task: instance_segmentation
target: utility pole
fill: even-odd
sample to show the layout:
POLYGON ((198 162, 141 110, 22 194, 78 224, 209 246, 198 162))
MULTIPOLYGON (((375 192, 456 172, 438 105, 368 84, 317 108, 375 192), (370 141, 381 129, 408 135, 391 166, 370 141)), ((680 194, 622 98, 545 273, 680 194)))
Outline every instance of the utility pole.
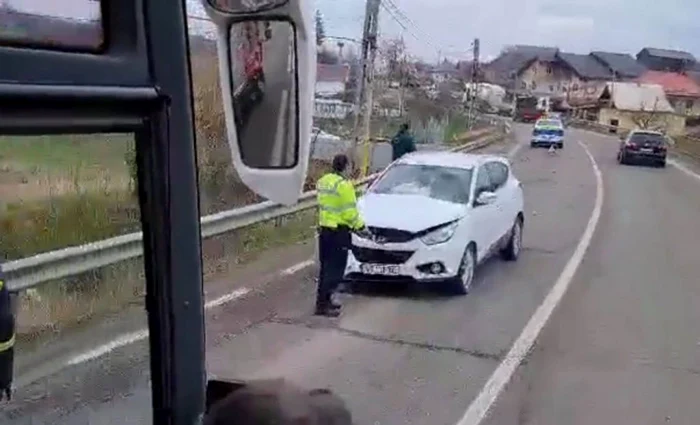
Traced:
POLYGON ((474 106, 478 92, 478 82, 479 60, 480 40, 476 37, 473 42, 473 57, 471 79, 471 96, 468 114, 468 130, 471 130, 473 126, 473 118, 474 106))
POLYGON ((377 50, 378 26, 378 21, 379 9, 381 0, 367 0, 362 42, 362 72, 359 92, 356 104, 357 111, 355 115, 354 132, 354 137, 352 142, 350 160, 353 171, 356 167, 357 157, 357 148, 360 142, 368 140, 370 135, 370 123, 372 112, 372 94, 374 75, 374 66, 377 50))
POLYGON ((403 36, 401 36, 400 43, 401 49, 399 53, 401 56, 399 63, 399 108, 400 116, 403 117, 404 116, 405 102, 405 92, 408 81, 407 59, 405 50, 405 46, 403 36))

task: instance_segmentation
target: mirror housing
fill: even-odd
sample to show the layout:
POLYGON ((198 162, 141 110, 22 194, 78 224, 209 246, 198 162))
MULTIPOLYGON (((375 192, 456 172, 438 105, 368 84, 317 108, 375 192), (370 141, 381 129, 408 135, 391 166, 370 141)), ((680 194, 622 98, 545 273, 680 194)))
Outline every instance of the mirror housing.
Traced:
POLYGON ((256 0, 252 1, 248 0, 207 0, 208 4, 222 13, 235 14, 258 13, 274 9, 285 6, 290 0, 256 0))
MULTIPOLYGON (((272 0, 265 2, 275 7, 248 13, 222 8, 228 0, 201 0, 206 12, 217 28, 217 45, 220 81, 228 139, 233 167, 243 183, 255 193, 280 204, 291 205, 296 203, 303 189, 309 163, 311 132, 316 74, 316 48, 313 3, 308 1, 272 0)), ((242 0, 236 0, 231 3, 242 4, 242 0)))
POLYGON ((475 201, 475 206, 487 205, 492 204, 496 201, 497 197, 497 196, 494 192, 488 191, 482 191, 477 197, 475 201))

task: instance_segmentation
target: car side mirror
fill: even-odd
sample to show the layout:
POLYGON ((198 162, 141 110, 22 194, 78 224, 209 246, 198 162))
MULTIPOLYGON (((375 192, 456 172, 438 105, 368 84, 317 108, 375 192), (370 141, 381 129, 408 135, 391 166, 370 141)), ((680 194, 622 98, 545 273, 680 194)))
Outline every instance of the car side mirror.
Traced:
POLYGON ((205 10, 217 28, 219 73, 227 135, 233 167, 243 183, 256 193, 275 202, 289 205, 296 203, 303 189, 309 162, 316 68, 316 41, 312 2, 290 2, 286 0, 270 0, 251 2, 236 0, 201 0, 205 10))
POLYGON ((483 191, 477 196, 475 204, 477 206, 493 204, 496 200, 497 199, 497 195, 493 192, 489 191, 483 191))

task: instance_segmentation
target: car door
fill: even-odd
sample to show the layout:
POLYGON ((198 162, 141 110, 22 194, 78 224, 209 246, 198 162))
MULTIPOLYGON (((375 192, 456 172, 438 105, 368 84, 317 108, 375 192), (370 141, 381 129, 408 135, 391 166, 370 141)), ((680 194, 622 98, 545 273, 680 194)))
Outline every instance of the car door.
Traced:
POLYGON ((493 225, 497 230, 495 238, 498 239, 509 231, 512 226, 515 215, 513 208, 514 203, 513 196, 513 188, 508 186, 509 169, 507 165, 499 161, 493 161, 485 164, 484 167, 488 173, 492 186, 492 191, 498 196, 495 204, 497 215, 493 217, 494 220, 493 225))
POLYGON ((494 226, 494 217, 499 216, 498 207, 498 202, 480 205, 475 201, 483 191, 492 191, 493 187, 490 176, 484 165, 478 167, 476 177, 472 199, 472 224, 473 238, 477 245, 477 258, 479 261, 484 258, 491 246, 497 241, 499 229, 494 226))

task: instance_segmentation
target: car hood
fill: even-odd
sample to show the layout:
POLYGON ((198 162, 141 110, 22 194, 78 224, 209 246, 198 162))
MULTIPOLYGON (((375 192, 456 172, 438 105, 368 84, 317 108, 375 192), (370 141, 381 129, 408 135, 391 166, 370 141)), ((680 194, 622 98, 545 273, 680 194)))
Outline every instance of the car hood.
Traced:
POLYGON ((467 213, 467 206, 418 195, 378 194, 368 193, 358 200, 358 209, 367 226, 391 228, 412 232, 416 232, 461 218, 467 213))

